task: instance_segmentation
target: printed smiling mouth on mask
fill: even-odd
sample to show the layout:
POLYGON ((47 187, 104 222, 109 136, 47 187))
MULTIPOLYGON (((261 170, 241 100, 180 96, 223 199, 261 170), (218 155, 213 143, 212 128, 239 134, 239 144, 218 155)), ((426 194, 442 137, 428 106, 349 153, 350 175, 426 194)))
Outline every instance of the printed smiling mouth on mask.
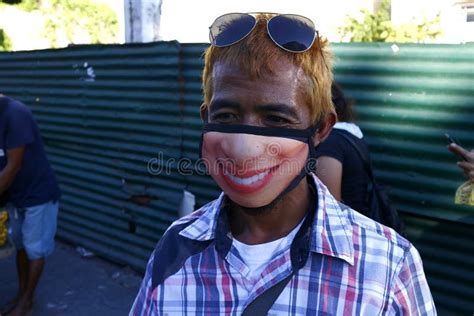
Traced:
MULTIPOLYGON (((273 127, 266 127, 246 125, 205 123, 201 137, 200 148, 199 150, 201 158, 206 159, 203 155, 203 145, 205 141, 205 133, 214 132, 228 134, 247 134, 261 136, 285 138, 295 140, 307 144, 309 151, 304 165, 299 174, 294 177, 286 188, 269 203, 263 206, 248 208, 253 210, 270 208, 276 204, 281 198, 295 188, 306 176, 308 174, 315 171, 315 167, 313 157, 315 157, 315 148, 312 137, 318 129, 320 122, 307 129, 297 129, 273 127)), ((249 177, 248 180, 240 180, 244 187, 249 182, 251 182, 253 178, 249 177)), ((262 177, 262 175, 253 177, 262 177)))

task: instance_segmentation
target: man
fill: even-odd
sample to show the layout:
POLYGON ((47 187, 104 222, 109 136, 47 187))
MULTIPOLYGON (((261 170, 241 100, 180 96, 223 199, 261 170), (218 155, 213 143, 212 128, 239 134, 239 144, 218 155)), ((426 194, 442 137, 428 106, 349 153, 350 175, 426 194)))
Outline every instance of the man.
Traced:
POLYGON ((325 314, 352 315, 406 314, 413 315, 432 315, 436 313, 418 252, 408 241, 391 230, 338 203, 314 174, 314 148, 327 136, 335 122, 335 115, 331 101, 331 59, 327 42, 320 39, 311 21, 301 16, 264 14, 254 15, 234 13, 219 17, 211 27, 211 47, 206 51, 203 77, 204 97, 201 113, 204 125, 201 147, 201 154, 210 174, 223 191, 219 198, 186 217, 174 222, 161 239, 150 259, 142 285, 129 315, 321 315, 325 314))
POLYGON ((32 307, 34 291, 42 273, 46 257, 54 251, 54 237, 56 230, 58 203, 60 191, 53 172, 46 157, 38 127, 29 109, 21 103, 5 96, 0 95, 0 195, 8 191, 9 203, 7 207, 9 214, 9 224, 12 229, 12 239, 17 249, 16 261, 19 283, 17 296, 1 309, 3 313, 12 312, 8 315, 25 315, 32 307))

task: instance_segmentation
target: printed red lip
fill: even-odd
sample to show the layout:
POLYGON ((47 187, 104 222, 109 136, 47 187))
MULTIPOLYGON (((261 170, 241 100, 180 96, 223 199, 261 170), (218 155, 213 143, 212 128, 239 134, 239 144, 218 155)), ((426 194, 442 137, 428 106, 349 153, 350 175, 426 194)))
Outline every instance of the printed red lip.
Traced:
POLYGON ((274 166, 274 167, 260 169, 250 170, 242 169, 236 170, 238 169, 227 170, 227 172, 231 174, 242 178, 246 178, 251 177, 258 174, 265 172, 268 170, 272 171, 272 169, 274 169, 278 166, 274 166))
POLYGON ((279 166, 274 166, 276 167, 262 169, 258 170, 252 170, 237 172, 233 173, 242 178, 247 178, 261 173, 267 171, 269 171, 263 178, 248 185, 242 184, 237 183, 232 179, 222 170, 222 176, 224 180, 230 188, 241 193, 252 193, 257 191, 261 189, 270 181, 272 177, 274 172, 279 166))

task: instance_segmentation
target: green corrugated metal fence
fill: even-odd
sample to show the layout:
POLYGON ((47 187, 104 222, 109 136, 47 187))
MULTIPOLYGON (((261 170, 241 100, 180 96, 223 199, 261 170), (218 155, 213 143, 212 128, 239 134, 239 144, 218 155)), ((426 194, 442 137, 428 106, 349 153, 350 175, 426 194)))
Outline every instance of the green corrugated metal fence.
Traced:
MULTIPOLYGON (((201 126, 198 109, 202 101, 201 80, 203 44, 180 44, 176 42, 161 42, 153 44, 82 46, 64 49, 0 54, 0 92, 22 100, 31 107, 39 123, 51 162, 58 175, 63 193, 58 234, 62 238, 86 247, 106 257, 143 270, 148 256, 154 245, 171 221, 177 218, 177 209, 184 189, 196 194, 197 207, 216 197, 218 189, 209 177, 197 174, 185 175, 178 172, 178 159, 190 159, 192 168, 197 160, 201 126)), ((440 314, 471 314, 474 310, 474 245, 474 208, 453 205, 454 190, 465 180, 455 164, 457 158, 447 151, 444 133, 448 133, 467 148, 474 148, 474 45, 407 45, 393 46, 386 44, 334 44, 336 78, 346 93, 355 100, 358 119, 369 143, 378 178, 392 187, 392 197, 405 217, 408 237, 420 251, 440 314)))
POLYGON ((448 133, 469 149, 474 147, 474 45, 401 45, 395 53, 390 45, 382 44, 365 45, 361 44, 341 45, 333 45, 336 56, 335 79, 342 84, 345 92, 356 100, 356 107, 360 124, 367 136, 371 147, 371 153, 379 178, 393 187, 393 197, 400 209, 405 212, 458 221, 474 224, 474 213, 472 207, 453 206, 454 191, 464 181, 455 165, 456 157, 446 150, 447 142, 443 133, 448 133))
MULTIPOLYGON (((202 56, 207 45, 203 44, 181 44, 182 54, 182 73, 184 85, 183 101, 184 109, 184 119, 186 128, 183 132, 184 143, 183 150, 183 155, 190 158, 194 162, 199 158, 199 146, 202 124, 200 117, 200 105, 203 103, 201 81, 201 77, 203 66, 203 61, 202 56)), ((217 197, 220 191, 211 178, 207 176, 196 174, 187 177, 187 189, 195 194, 197 206, 201 206, 217 197)))
POLYGON ((345 92, 354 98, 360 124, 367 137, 378 178, 393 188, 392 197, 403 214, 407 229, 407 236, 415 245, 420 252, 424 262, 425 270, 440 315, 468 315, 474 312, 474 220, 474 207, 453 205, 453 200, 456 188, 465 180, 455 163, 459 159, 445 149, 447 144, 443 133, 448 133, 468 149, 474 149, 474 45, 401 45, 395 48, 385 44, 373 45, 353 44, 348 45, 333 45, 336 56, 335 78, 343 87, 345 92))
POLYGON ((147 172, 147 162, 163 151, 165 160, 169 158, 179 159, 183 130, 180 105, 179 56, 180 45, 176 42, 145 45, 85 46, 65 49, 0 54, 0 86, 3 93, 22 100, 31 107, 39 123, 49 157, 58 176, 63 194, 61 202, 58 236, 86 247, 113 260, 129 264, 138 269, 143 269, 151 250, 170 222, 176 218, 176 207, 180 199, 180 191, 184 186, 184 179, 173 169, 169 175, 164 173, 158 177, 147 172))
POLYGON ((430 286, 439 315, 471 315, 474 310, 474 276, 472 272, 474 265, 474 230, 472 225, 446 221, 408 216, 404 216, 407 237, 418 249, 422 258, 425 272, 430 286))

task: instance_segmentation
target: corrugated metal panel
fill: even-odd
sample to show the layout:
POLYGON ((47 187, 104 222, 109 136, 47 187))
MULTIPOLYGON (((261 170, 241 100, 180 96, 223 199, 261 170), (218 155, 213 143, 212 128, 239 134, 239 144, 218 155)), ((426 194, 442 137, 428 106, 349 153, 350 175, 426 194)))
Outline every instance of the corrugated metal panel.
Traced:
POLYGON ((474 148, 474 45, 401 45, 393 48, 387 44, 333 44, 336 59, 335 68, 336 79, 343 87, 345 92, 355 99, 360 124, 368 139, 378 178, 393 188, 392 195, 399 209, 405 212, 420 214, 438 218, 474 223, 473 208, 453 205, 453 200, 456 189, 465 179, 454 163, 459 159, 445 149, 447 144, 443 133, 448 133, 468 149, 474 148))
MULTIPOLYGON (((188 175, 177 172, 177 161, 182 158, 190 159, 192 168, 197 160, 201 125, 198 108, 202 102, 201 81, 203 44, 154 43, 141 45, 75 47, 66 49, 8 54, 0 54, 0 90, 29 104, 39 121, 49 156, 59 176, 64 194, 62 201, 59 233, 62 237, 82 245, 107 257, 143 270, 150 251, 170 222, 178 216, 176 210, 183 188, 196 194, 198 207, 215 197, 219 190, 208 176, 188 175), (161 158, 163 162, 175 159, 166 170, 153 175, 146 168, 151 158, 161 158)), ((474 286, 470 271, 473 265, 472 236, 473 208, 456 206, 452 203, 455 188, 465 180, 455 165, 456 158, 446 151, 444 133, 449 133, 468 148, 474 148, 474 81, 474 45, 400 45, 397 53, 387 44, 335 44, 336 64, 336 77, 348 95, 355 99, 359 121, 370 145, 378 177, 393 188, 393 197, 406 219, 409 237, 420 250, 438 308, 445 314, 472 312, 474 286)))
MULTIPOLYGON (((190 158, 193 162, 193 164, 197 169, 196 162, 199 157, 199 145, 202 127, 202 122, 200 118, 200 105, 203 103, 201 80, 203 65, 203 53, 207 45, 203 44, 182 44, 182 64, 184 87, 184 119, 186 128, 183 132, 184 143, 183 146, 183 155, 190 158)), ((186 178, 187 184, 187 188, 197 196, 196 202, 199 207, 216 198, 219 194, 220 190, 210 176, 195 174, 186 178)))
POLYGON ((444 133, 448 133, 468 149, 474 148, 474 45, 400 45, 393 50, 389 44, 335 44, 335 76, 345 92, 354 99, 358 121, 368 141, 377 176, 381 182, 392 187, 392 197, 399 210, 403 212, 407 230, 407 237, 415 244, 423 259, 426 274, 440 315, 458 315, 471 314, 474 310, 474 279, 471 271, 474 266, 474 250, 472 242, 474 235, 474 208, 454 205, 453 201, 456 188, 466 180, 455 164, 459 159, 447 151, 444 133))
POLYGON ((163 232, 177 216, 177 207, 185 184, 183 177, 176 172, 176 166, 171 166, 169 174, 163 172, 158 175, 150 174, 147 169, 147 162, 163 153, 163 160, 181 158, 182 126, 180 102, 179 65, 179 45, 176 41, 142 45, 83 46, 57 50, 0 54, 0 86, 3 93, 22 100, 31 107, 39 123, 49 157, 58 176, 63 193, 60 212, 58 234, 62 237, 116 261, 126 263, 138 269, 144 269, 151 250, 163 232))
POLYGON ((404 218, 407 228, 407 236, 414 244, 420 253, 423 260, 424 267, 439 315, 471 315, 474 310, 474 274, 472 270, 474 266, 474 232, 472 225, 412 216, 407 214, 404 218))

